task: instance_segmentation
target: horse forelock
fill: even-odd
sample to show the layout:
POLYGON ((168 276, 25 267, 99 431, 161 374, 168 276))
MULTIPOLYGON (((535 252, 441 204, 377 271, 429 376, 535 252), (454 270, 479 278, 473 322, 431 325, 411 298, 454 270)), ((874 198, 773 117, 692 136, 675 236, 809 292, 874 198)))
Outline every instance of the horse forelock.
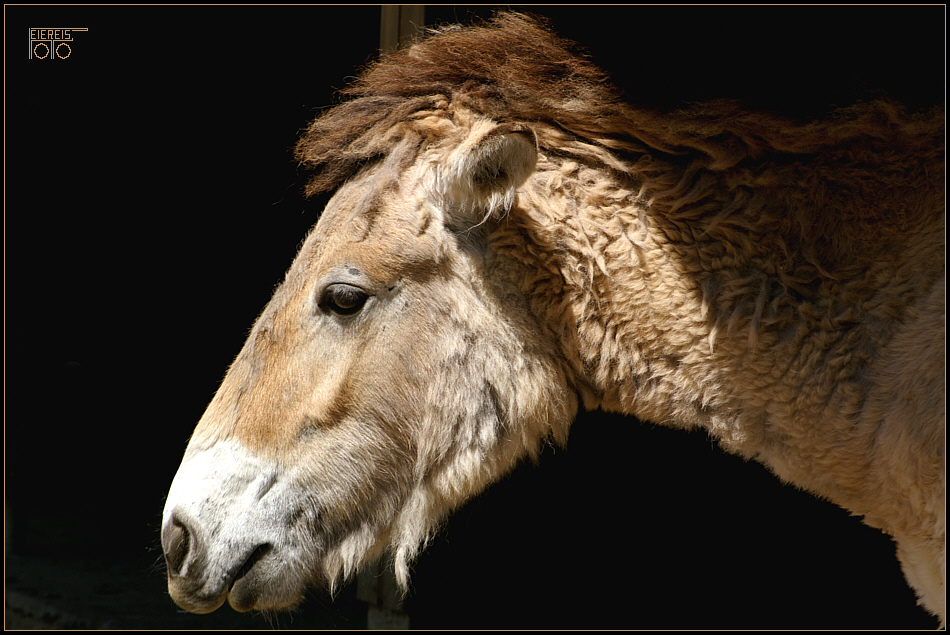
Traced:
MULTIPOLYGON (((534 18, 511 13, 500 15, 487 25, 470 29, 443 29, 421 43, 379 60, 342 93, 352 99, 326 112, 312 124, 295 148, 300 163, 316 172, 307 189, 310 194, 335 188, 367 162, 383 156, 403 138, 405 123, 422 120, 429 116, 452 117, 459 106, 496 120, 551 121, 552 113, 579 123, 588 116, 578 105, 596 106, 603 116, 618 99, 602 86, 606 76, 599 68, 572 52, 572 44, 555 36, 534 18)), ((428 134, 438 132, 428 125, 428 134)))

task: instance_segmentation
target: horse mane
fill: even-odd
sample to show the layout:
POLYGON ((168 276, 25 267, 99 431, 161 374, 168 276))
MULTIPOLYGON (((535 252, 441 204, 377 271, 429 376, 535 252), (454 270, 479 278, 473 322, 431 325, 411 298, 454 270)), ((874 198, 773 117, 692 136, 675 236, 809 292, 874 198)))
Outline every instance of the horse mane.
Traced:
MULTIPOLYGON (((831 241, 829 260, 846 260, 860 244, 849 236, 855 232, 875 232, 880 220, 895 211, 843 200, 841 190, 848 190, 855 201, 881 198, 869 188, 908 187, 906 172, 921 165, 942 166, 944 129, 942 111, 910 117, 900 106, 881 100, 840 109, 822 121, 800 121, 772 113, 751 111, 731 99, 690 105, 668 112, 635 107, 609 84, 606 73, 577 51, 576 45, 555 35, 540 18, 517 13, 501 13, 482 26, 436 29, 426 40, 376 61, 341 94, 349 99, 323 113, 310 125, 296 146, 296 158, 311 174, 306 195, 335 189, 363 166, 389 154, 398 145, 405 144, 411 124, 435 113, 450 117, 452 109, 462 107, 496 121, 526 123, 534 128, 542 151, 566 154, 597 163, 636 180, 654 208, 671 218, 678 214, 686 220, 702 219, 708 229, 739 209, 755 208, 747 223, 765 207, 775 208, 770 220, 783 214, 781 233, 797 232, 796 243, 831 241), (855 185, 847 170, 860 164, 864 180, 870 166, 881 166, 880 182, 855 185), (807 201, 800 194, 768 189, 807 182, 807 201), (836 209, 836 218, 820 220, 826 209, 836 209), (909 168, 907 161, 916 154, 918 163, 909 168), (853 227, 855 220, 864 222, 864 229, 853 227), (904 162, 895 167, 895 156, 904 162), (756 201, 765 195, 771 202, 756 201)), ((756 229, 759 234, 776 231, 774 221, 756 229)))

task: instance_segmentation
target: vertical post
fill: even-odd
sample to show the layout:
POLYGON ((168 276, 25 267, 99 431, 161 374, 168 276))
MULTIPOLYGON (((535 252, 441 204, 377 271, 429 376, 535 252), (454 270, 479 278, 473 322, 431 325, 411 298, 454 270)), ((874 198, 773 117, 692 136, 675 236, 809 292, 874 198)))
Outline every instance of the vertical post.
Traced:
POLYGON ((357 599, 367 603, 367 630, 409 630, 409 616, 401 610, 402 601, 401 594, 396 581, 391 561, 384 557, 379 560, 364 567, 357 576, 357 599))
MULTIPOLYGON (((357 598, 368 604, 367 613, 367 628, 371 630, 409 630, 409 616, 402 611, 402 601, 391 562, 384 557, 376 562, 369 564, 357 576, 357 598)), ((392 53, 410 44, 423 34, 424 24, 424 5, 382 5, 381 10, 380 41, 380 53, 385 54, 392 53)))
POLYGON ((424 5, 382 5, 381 10, 380 51, 385 54, 394 52, 408 45, 422 34, 425 25, 424 10, 424 5))

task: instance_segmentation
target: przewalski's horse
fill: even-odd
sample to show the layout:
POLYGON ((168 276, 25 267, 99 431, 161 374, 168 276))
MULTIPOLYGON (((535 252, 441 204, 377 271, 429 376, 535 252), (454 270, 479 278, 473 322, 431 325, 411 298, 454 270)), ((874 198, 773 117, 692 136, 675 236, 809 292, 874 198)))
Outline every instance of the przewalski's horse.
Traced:
POLYGON ((167 499, 162 533, 171 597, 190 612, 211 612, 227 601, 237 610, 284 608, 299 602, 307 585, 333 585, 385 551, 393 553, 398 580, 406 586, 410 561, 442 518, 551 440, 562 444, 579 407, 612 409, 667 426, 706 428, 728 450, 764 463, 781 478, 829 499, 894 537, 906 576, 928 610, 945 617, 944 138, 943 113, 913 117, 880 101, 844 110, 827 121, 799 123, 717 102, 666 115, 638 109, 615 98, 598 69, 528 17, 505 14, 488 26, 444 31, 371 67, 346 93, 351 99, 316 119, 297 146, 298 160, 314 172, 308 191, 336 191, 195 430, 167 499))

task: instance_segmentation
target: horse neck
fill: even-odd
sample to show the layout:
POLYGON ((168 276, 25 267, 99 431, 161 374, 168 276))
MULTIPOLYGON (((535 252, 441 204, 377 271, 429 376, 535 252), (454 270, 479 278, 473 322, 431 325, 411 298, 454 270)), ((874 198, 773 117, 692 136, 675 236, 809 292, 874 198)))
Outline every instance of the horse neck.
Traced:
POLYGON ((522 189, 519 200, 520 213, 512 213, 510 233, 503 242, 509 255, 525 262, 517 283, 522 285, 542 323, 548 328, 571 364, 588 408, 597 407, 633 414, 641 419, 687 426, 708 422, 716 397, 707 387, 717 374, 712 357, 699 352, 696 340, 708 345, 714 337, 701 290, 683 267, 682 252, 691 248, 683 229, 650 215, 648 199, 634 180, 612 170, 568 159, 541 157, 536 173, 522 189))
MULTIPOLYGON (((922 230, 902 240, 915 249, 896 248, 887 236, 867 235, 860 260, 842 259, 831 273, 774 220, 781 217, 781 192, 729 187, 715 174, 698 172, 678 200, 670 203, 634 177, 598 163, 548 155, 519 194, 519 211, 511 215, 524 239, 518 248, 526 265, 520 282, 539 317, 572 365, 587 406, 623 412, 651 422, 678 427, 704 426, 735 452, 750 455, 769 445, 768 428, 785 425, 790 403, 803 417, 824 420, 840 411, 860 411, 868 359, 883 348, 900 326, 901 314, 876 297, 889 294, 907 304, 926 297, 936 278, 942 277, 942 236, 922 230), (687 200, 702 184, 717 195, 687 200), (841 387, 833 401, 826 390, 809 390, 806 386, 841 387)), ((674 173, 667 182, 688 183, 674 173)))

